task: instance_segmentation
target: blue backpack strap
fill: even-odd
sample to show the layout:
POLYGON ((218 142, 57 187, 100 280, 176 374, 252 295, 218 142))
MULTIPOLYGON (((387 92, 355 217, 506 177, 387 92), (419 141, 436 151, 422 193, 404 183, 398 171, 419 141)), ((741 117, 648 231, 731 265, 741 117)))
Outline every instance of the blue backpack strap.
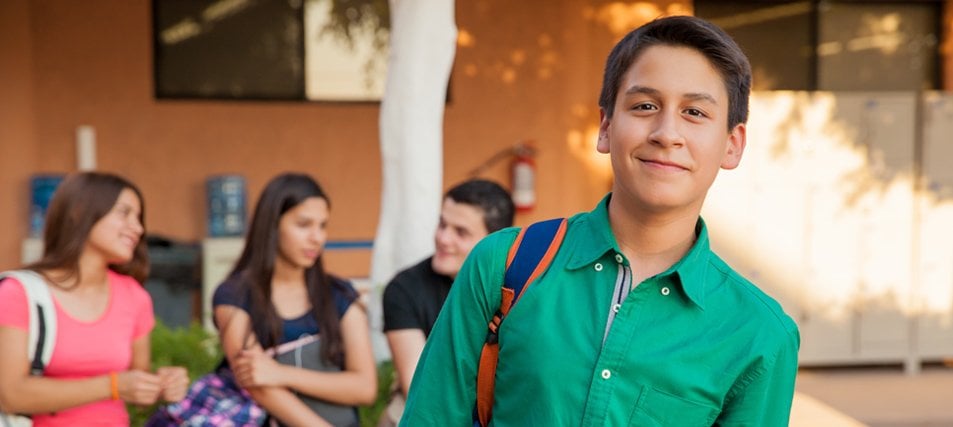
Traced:
MULTIPOLYGON (((532 224, 525 230, 514 244, 516 249, 515 254, 511 254, 504 277, 504 288, 512 289, 514 294, 513 305, 517 301, 525 287, 535 278, 533 274, 541 264, 554 242, 557 250, 563 235, 559 235, 559 241, 555 241, 560 230, 564 233, 566 218, 557 218, 532 224)), ((547 259, 546 267, 549 263, 547 259)))
POLYGON ((562 243, 567 227, 567 221, 564 217, 535 223, 522 230, 511 246, 508 255, 504 280, 501 290, 501 304, 488 325, 488 331, 478 365, 476 402, 473 413, 473 427, 486 427, 490 420, 494 394, 495 375, 499 353, 498 334, 499 326, 528 285, 546 271, 562 243))

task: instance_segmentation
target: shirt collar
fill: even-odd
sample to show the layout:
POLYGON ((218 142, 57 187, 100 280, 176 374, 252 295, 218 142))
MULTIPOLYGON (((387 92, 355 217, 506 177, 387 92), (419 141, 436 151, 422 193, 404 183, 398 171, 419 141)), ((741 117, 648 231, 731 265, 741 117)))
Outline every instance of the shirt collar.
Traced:
POLYGON ((710 243, 706 224, 700 216, 695 226, 696 241, 686 255, 662 275, 673 274, 687 297, 700 308, 704 309, 704 302, 708 285, 707 280, 711 254, 710 243))
MULTIPOLYGON (((591 212, 579 214, 580 236, 574 239, 573 253, 567 264, 568 269, 576 269, 590 265, 608 252, 622 254, 609 225, 608 204, 611 197, 609 192, 591 212)), ((679 284, 687 298, 704 310, 704 305, 707 283, 707 272, 710 264, 709 259, 711 255, 710 243, 706 224, 700 216, 695 227, 696 240, 689 251, 684 257, 658 277, 670 276, 679 284)))
POLYGON ((621 253, 610 227, 608 215, 608 204, 611 197, 611 192, 602 199, 592 211, 578 215, 578 221, 580 225, 579 237, 575 238, 572 256, 567 264, 568 269, 577 269, 591 264, 608 252, 621 253))

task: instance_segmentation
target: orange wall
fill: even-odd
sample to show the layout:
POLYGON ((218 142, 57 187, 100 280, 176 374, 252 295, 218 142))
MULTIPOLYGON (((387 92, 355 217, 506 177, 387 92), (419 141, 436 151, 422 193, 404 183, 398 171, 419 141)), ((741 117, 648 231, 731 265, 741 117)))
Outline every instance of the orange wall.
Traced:
POLYGON ((11 0, 0 2, 0 69, 0 231, 0 269, 9 269, 18 266, 21 239, 26 236, 28 228, 29 190, 29 174, 36 170, 36 146, 34 134, 33 69, 33 55, 31 41, 30 0, 11 0))
MULTIPOLYGON (((3 39, 22 40, 0 49, 0 60, 15 61, 14 68, 2 67, 3 73, 18 73, 17 78, 0 79, 0 92, 5 94, 0 112, 1 134, 5 161, 0 177, 4 200, 12 200, 0 214, 0 230, 26 230, 27 181, 31 172, 75 170, 75 128, 80 125, 93 125, 97 132, 98 169, 120 173, 136 182, 145 193, 147 222, 150 232, 190 241, 205 236, 204 180, 211 174, 240 173, 247 178, 250 205, 269 177, 285 170, 301 170, 315 175, 333 198, 331 239, 372 239, 377 223, 380 185, 377 105, 275 102, 157 101, 152 96, 151 15, 150 0, 19 0, 0 2, 0 16, 16 25, 0 25, 3 39), (15 138, 23 159, 36 158, 34 162, 9 162, 8 147, 15 138), (10 92, 11 81, 25 82, 18 91, 10 92)), ((452 184, 500 150, 522 139, 534 139, 538 146, 538 209, 517 218, 519 223, 589 209, 609 187, 605 171, 593 167, 590 135, 598 121, 597 97, 604 57, 619 34, 619 15, 628 16, 632 26, 673 8, 686 10, 688 1, 627 3, 589 0, 565 0, 541 3, 498 0, 457 1, 457 24, 461 34, 445 118, 445 183, 452 184)), ((368 272, 369 250, 328 254, 329 269, 347 275, 362 275, 368 272)), ((17 264, 19 238, 8 232, 0 249, 0 263, 5 267, 17 264)), ((508 182, 507 165, 498 164, 483 175, 508 182)))

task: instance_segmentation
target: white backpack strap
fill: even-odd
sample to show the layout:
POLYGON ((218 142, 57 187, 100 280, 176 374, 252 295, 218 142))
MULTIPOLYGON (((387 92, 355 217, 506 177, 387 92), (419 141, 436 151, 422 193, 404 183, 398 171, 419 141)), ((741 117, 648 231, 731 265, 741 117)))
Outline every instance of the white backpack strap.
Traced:
POLYGON ((29 309, 28 346, 28 359, 31 363, 31 374, 36 375, 41 375, 51 358, 55 342, 57 328, 55 307, 47 284, 44 278, 35 272, 27 270, 15 270, 1 273, 0 278, 12 277, 18 280, 22 285, 26 295, 29 309))

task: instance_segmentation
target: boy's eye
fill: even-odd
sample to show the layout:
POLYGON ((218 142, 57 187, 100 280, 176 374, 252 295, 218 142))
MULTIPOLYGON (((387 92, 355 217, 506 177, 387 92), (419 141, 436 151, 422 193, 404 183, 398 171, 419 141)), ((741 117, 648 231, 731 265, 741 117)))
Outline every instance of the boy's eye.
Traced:
POLYGON ((700 110, 694 108, 690 108, 685 110, 685 113, 691 116, 700 117, 706 117, 705 113, 700 110))
POLYGON ((633 110, 644 111, 650 111, 655 109, 655 105, 648 103, 639 103, 641 104, 637 104, 632 107, 633 110))

